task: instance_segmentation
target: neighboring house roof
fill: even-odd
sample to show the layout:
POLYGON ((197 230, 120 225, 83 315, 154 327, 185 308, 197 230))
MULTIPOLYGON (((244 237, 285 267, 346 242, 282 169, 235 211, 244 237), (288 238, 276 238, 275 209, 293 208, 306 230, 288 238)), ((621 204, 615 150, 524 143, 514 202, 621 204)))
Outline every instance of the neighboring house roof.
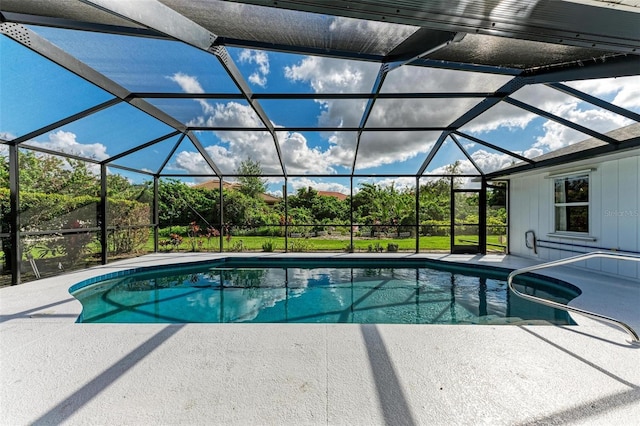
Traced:
MULTIPOLYGON (((220 186, 220 182, 217 178, 213 180, 208 181, 192 186, 195 188, 211 190, 218 190, 220 186)), ((270 205, 275 204, 280 201, 280 198, 264 193, 260 193, 259 196, 266 203, 270 205)), ((223 189, 232 190, 238 190, 241 188, 241 184, 234 182, 227 182, 223 180, 223 189)))
POLYGON ((260 193, 259 196, 268 204, 276 204, 276 203, 281 201, 282 200, 278 197, 273 196, 269 194, 264 193, 260 193))
MULTIPOLYGON (((606 153, 611 146, 611 144, 596 138, 590 138, 541 155, 537 157, 531 158, 536 166, 542 167, 555 164, 561 161, 567 163, 574 161, 573 155, 584 151, 593 150, 595 155, 606 153)), ((619 141, 618 147, 623 149, 627 147, 631 148, 640 146, 640 123, 635 123, 606 133, 607 136, 619 141)), ((533 167, 523 162, 518 162, 506 168, 491 174, 491 175, 502 176, 527 170, 533 167)))
POLYGON ((342 193, 333 191, 317 191, 317 195, 320 196, 332 197, 336 198, 341 201, 344 201, 348 196, 342 193))
MULTIPOLYGON (((217 179, 212 180, 208 181, 192 186, 195 188, 213 190, 219 189, 220 185, 220 181, 217 179)), ((241 186, 239 183, 233 182, 229 182, 223 181, 223 188, 230 190, 239 190, 241 186)))

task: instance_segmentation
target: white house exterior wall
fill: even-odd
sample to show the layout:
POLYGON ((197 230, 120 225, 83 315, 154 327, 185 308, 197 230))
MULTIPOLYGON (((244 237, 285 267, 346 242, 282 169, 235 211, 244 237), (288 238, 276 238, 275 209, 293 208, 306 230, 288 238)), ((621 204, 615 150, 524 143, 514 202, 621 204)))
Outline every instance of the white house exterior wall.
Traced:
MULTIPOLYGON (((564 166, 521 175, 515 175, 510 178, 510 253, 517 255, 539 258, 541 260, 553 260, 573 256, 578 253, 561 250, 538 247, 537 254, 525 245, 525 231, 534 230, 537 239, 640 253, 640 150, 634 150, 622 154, 564 166), (590 200, 589 221, 590 235, 595 241, 562 238, 548 235, 554 233, 553 179, 548 176, 572 171, 591 169, 589 182, 590 200)), ((582 266, 617 275, 640 279, 640 262, 608 260, 596 260, 582 262, 582 266)), ((577 247, 566 247, 581 251, 594 251, 577 247)))

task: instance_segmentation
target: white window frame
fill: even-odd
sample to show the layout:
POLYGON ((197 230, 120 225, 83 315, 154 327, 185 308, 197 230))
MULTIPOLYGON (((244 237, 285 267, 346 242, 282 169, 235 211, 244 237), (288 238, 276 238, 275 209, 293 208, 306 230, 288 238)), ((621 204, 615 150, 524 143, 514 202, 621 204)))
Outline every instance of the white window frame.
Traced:
POLYGON ((552 190, 552 209, 553 235, 558 236, 565 236, 569 237, 573 236, 578 237, 585 237, 590 238, 590 234, 592 229, 592 225, 591 221, 592 215, 591 203, 592 197, 592 179, 591 170, 587 171, 583 170, 559 175, 548 176, 551 178, 552 190), (569 178, 577 178, 580 177, 586 177, 588 188, 588 201, 584 202, 571 202, 557 203, 555 199, 555 189, 557 180, 563 180, 569 178), (587 206, 587 231, 570 231, 560 230, 557 222, 556 221, 556 207, 577 207, 579 206, 587 206))

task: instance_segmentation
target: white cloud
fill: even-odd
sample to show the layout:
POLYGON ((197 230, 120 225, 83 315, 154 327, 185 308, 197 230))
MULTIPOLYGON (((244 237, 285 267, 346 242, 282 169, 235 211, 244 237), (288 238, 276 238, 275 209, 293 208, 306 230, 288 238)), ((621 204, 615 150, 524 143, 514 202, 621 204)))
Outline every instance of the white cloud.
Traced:
MULTIPOLYGON (((517 159, 506 154, 489 152, 482 149, 480 149, 471 154, 471 157, 481 170, 486 173, 502 169, 511 165, 518 161, 517 159)), ((471 173, 475 173, 476 171, 467 159, 463 161, 470 164, 463 166, 471 173)))
POLYGON ((60 130, 49 134, 48 135, 48 141, 30 141, 26 144, 51 150, 93 159, 98 160, 102 160, 108 158, 107 150, 106 146, 100 143, 92 143, 90 144, 80 143, 76 140, 77 136, 73 133, 60 130))
POLYGON ((249 81, 254 84, 258 85, 265 88, 267 84, 267 77, 270 72, 270 67, 269 58, 266 52, 247 49, 243 49, 239 55, 239 62, 242 63, 256 64, 258 69, 249 76, 249 81))
MULTIPOLYGON (((284 77, 293 83, 306 84, 314 93, 370 93, 379 69, 379 64, 319 57, 306 57, 292 65, 284 68, 284 77)), ((334 173, 337 167, 351 168, 355 149, 355 133, 339 132, 325 135, 330 147, 322 149, 311 147, 303 134, 280 132, 278 136, 284 161, 289 173, 334 173)), ((475 73, 405 66, 391 72, 387 77, 382 92, 493 91, 506 83, 512 77, 484 75, 475 73)), ((377 100, 367 125, 399 127, 447 126, 480 100, 427 100, 413 101, 400 99, 396 100, 377 100)), ((398 131, 392 132, 364 132, 359 146, 357 168, 362 169, 397 163, 427 154, 441 132, 423 133, 398 131)), ((619 116, 602 110, 586 110, 585 103, 543 85, 520 90, 514 97, 603 133, 629 123, 619 116)), ((249 157, 260 161, 266 173, 280 173, 280 167, 271 136, 266 132, 216 132, 223 142, 221 147, 213 149, 214 161, 229 171, 236 169, 240 161, 249 157)), ((523 130, 518 134, 529 135, 529 127, 537 115, 505 103, 500 103, 469 123, 463 130, 476 134, 486 134, 483 138, 492 143, 492 132, 502 129, 523 130)), ((200 100, 203 114, 191 120, 190 125, 222 125, 244 127, 262 127, 260 120, 249 106, 234 102, 211 104, 200 100)), ((609 79, 600 85, 590 81, 571 84, 595 95, 612 97, 615 103, 630 108, 640 104, 640 79, 633 78, 609 79)), ((543 134, 518 144, 525 156, 537 155, 589 137, 552 122, 545 122, 542 127, 543 134)), ((356 126, 361 121, 366 100, 317 100, 321 105, 318 121, 319 126, 356 126)), ((255 75, 250 76, 257 85, 269 72, 268 56, 259 56, 255 51, 241 51, 240 60, 258 65, 255 75)), ((177 73, 171 78, 185 90, 196 91, 201 89, 196 78, 177 73)), ((482 158, 490 169, 502 163, 498 153, 482 158)), ((507 156, 506 165, 513 161, 507 156)))
POLYGON ((477 134, 486 134, 502 128, 513 130, 526 128, 537 116, 535 114, 527 112, 521 109, 506 103, 499 103, 487 111, 461 128, 462 130, 477 134))
POLYGON ((367 92, 371 90, 371 86, 378 72, 379 65, 371 63, 350 61, 322 57, 308 56, 303 59, 296 65, 284 67, 285 77, 290 80, 309 83, 315 93, 348 93, 367 92))
MULTIPOLYGON (((179 85, 183 92, 188 93, 206 93, 199 82, 196 77, 187 75, 183 73, 178 72, 171 76, 166 77, 170 80, 173 81, 179 85)), ((206 101, 202 99, 195 99, 195 101, 199 103, 205 112, 205 113, 210 114, 212 113, 212 108, 210 104, 206 101)))
POLYGON ((176 157, 174 166, 181 170, 185 170, 189 173, 197 174, 204 173, 212 173, 211 168, 207 164, 203 157, 198 152, 180 151, 176 157))
POLYGON ((532 159, 539 156, 543 154, 544 152, 542 149, 538 148, 531 148, 526 150, 521 154, 526 158, 532 159))
POLYGON ((267 78, 264 76, 257 73, 254 73, 249 76, 248 80, 252 83, 258 85, 262 87, 265 87, 267 83, 267 78))
MULTIPOLYGON (((575 123, 603 134, 633 122, 607 110, 596 108, 569 95, 542 85, 536 85, 521 89, 512 96, 517 99, 575 123)), ((613 103, 631 109, 640 105, 640 78, 631 77, 615 79, 591 80, 568 83, 568 85, 589 94, 602 98, 614 98, 613 103)), ((537 116, 524 110, 504 103, 500 103, 467 125, 463 130, 475 133, 487 133, 486 140, 491 142, 490 132, 501 128, 508 129, 526 129, 537 116)), ((532 136, 530 141, 521 141, 530 144, 524 155, 529 158, 540 155, 589 138, 590 136, 548 119, 542 125, 543 135, 536 137, 532 136)))
POLYGON ((629 76, 631 77, 609 78, 605 79, 587 80, 569 83, 567 84, 576 89, 598 97, 613 97, 612 103, 625 108, 631 109, 640 107, 640 76, 629 76))
MULTIPOLYGON (((308 57, 293 66, 285 68, 285 77, 291 81, 308 83, 312 90, 317 93, 327 92, 332 93, 371 92, 379 69, 379 65, 365 62, 352 62, 328 58, 308 57)), ((434 100, 414 101, 400 99, 396 100, 378 100, 366 125, 378 127, 408 127, 447 126, 479 101, 475 100, 434 100)), ((511 77, 482 75, 475 73, 449 71, 406 66, 389 72, 381 92, 479 91, 494 90, 506 83, 511 77)), ((427 153, 441 132, 365 132, 362 137, 357 160, 357 169, 363 169, 401 162, 427 153)), ((366 102, 361 100, 345 101, 322 100, 324 108, 318 120, 320 126, 356 125, 360 123, 366 102)), ((336 133, 330 139, 332 145, 327 153, 333 164, 351 167, 355 145, 351 135, 336 133)), ((521 127, 526 126, 535 116, 514 107, 508 117, 507 125, 521 127)), ((494 119, 476 121, 474 131, 485 131, 495 129, 506 122, 502 114, 494 119)))
POLYGON ((16 138, 17 136, 9 132, 6 132, 0 131, 0 139, 7 141, 10 141, 16 138))
MULTIPOLYGON (((567 119, 572 122, 577 123, 587 128, 604 134, 610 131, 630 124, 632 121, 609 111, 596 109, 585 110, 580 108, 577 102, 559 105, 551 112, 557 115, 567 119)), ((553 151, 580 141, 590 138, 590 136, 572 129, 553 121, 546 121, 543 126, 545 132, 543 136, 537 138, 532 147, 541 149, 546 152, 553 151)))
POLYGON ((178 84, 185 93, 204 93, 204 90, 196 78, 192 76, 187 75, 183 73, 178 72, 171 76, 166 77, 172 81, 178 84))
POLYGON ((316 148, 310 148, 305 137, 301 133, 278 132, 278 137, 284 161, 289 173, 305 173, 318 174, 331 173, 335 171, 332 166, 329 160, 329 156, 316 148))
MULTIPOLYGON (((248 158, 261 162, 264 174, 276 174, 282 172, 273 137, 266 131, 261 132, 233 131, 219 131, 215 133, 222 143, 204 148, 224 174, 234 173, 242 162, 248 158)), ((277 132, 284 161, 289 173, 310 173, 325 174, 334 172, 329 154, 318 149, 309 147, 307 141, 301 133, 277 132)), ((188 126, 222 126, 242 128, 257 127, 264 127, 263 124, 250 106, 233 102, 210 104, 201 100, 202 114, 188 122, 188 126)), ((171 167, 194 173, 210 173, 210 168, 197 152, 179 152, 171 167)), ((176 75, 171 79, 183 87, 198 88, 199 84, 196 78, 182 74, 177 79, 176 75)))

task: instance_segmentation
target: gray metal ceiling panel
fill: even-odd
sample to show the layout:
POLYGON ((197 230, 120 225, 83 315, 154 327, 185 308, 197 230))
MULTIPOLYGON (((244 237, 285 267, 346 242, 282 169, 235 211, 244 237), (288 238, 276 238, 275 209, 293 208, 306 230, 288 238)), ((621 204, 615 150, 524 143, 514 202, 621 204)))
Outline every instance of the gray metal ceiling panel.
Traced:
POLYGON ((556 64, 570 63, 595 58, 604 58, 612 56, 616 53, 601 50, 524 40, 501 38, 478 34, 467 34, 460 43, 452 43, 445 48, 430 55, 429 59, 453 62, 469 63, 519 69, 536 68, 556 64))
MULTIPOLYGON (((616 53, 640 54, 640 9, 628 1, 623 6, 611 7, 610 2, 545 0, 535 1, 507 1, 489 0, 481 2, 457 1, 437 1, 335 0, 319 2, 290 0, 276 2, 259 0, 236 2, 213 0, 159 0, 164 4, 214 34, 237 45, 258 46, 295 52, 360 57, 379 57, 381 61, 408 40, 422 27, 436 31, 467 32, 466 37, 460 43, 453 43, 429 57, 435 60, 458 63, 520 69, 541 67, 607 57, 616 53)), ((141 29, 135 24, 77 0, 3 0, 0 8, 5 12, 46 17, 63 22, 83 22, 90 28, 92 24, 141 29)))
POLYGON ((297 46, 303 50, 307 48, 314 49, 348 51, 363 54, 385 55, 418 30, 418 27, 380 22, 367 21, 309 13, 213 0, 160 0, 165 4, 221 37, 261 42, 265 44, 297 46))
POLYGON ((334 0, 318 2, 306 0, 281 0, 277 2, 266 0, 242 0, 246 3, 332 15, 426 27, 448 31, 487 34, 512 38, 540 41, 586 47, 596 47, 606 50, 631 52, 640 48, 640 34, 638 27, 640 9, 629 2, 623 7, 610 7, 614 2, 542 0, 486 0, 482 1, 454 0, 435 0, 427 2, 420 0, 334 0))
POLYGON ((10 12, 72 21, 87 22, 102 25, 120 26, 134 28, 143 28, 125 19, 120 18, 89 5, 84 4, 77 0, 2 0, 0 3, 0 9, 4 12, 10 12))

